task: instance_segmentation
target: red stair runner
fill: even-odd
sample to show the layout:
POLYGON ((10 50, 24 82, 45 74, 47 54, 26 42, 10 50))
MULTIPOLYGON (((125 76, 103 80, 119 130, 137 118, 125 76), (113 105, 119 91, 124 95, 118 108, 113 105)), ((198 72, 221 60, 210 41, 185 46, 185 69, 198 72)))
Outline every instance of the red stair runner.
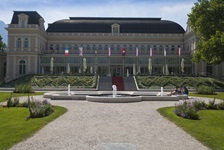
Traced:
POLYGON ((117 91, 124 91, 124 86, 123 77, 112 77, 112 85, 116 85, 117 87, 117 91))

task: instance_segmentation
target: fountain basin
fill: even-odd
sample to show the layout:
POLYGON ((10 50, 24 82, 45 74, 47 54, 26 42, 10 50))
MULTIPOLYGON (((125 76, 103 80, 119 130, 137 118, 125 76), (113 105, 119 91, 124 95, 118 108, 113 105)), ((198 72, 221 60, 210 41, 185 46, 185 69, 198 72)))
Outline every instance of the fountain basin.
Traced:
POLYGON ((141 92, 137 91, 133 92, 125 91, 118 91, 116 97, 113 97, 113 93, 110 91, 85 91, 71 92, 71 93, 70 97, 66 91, 62 91, 60 92, 52 92, 46 93, 42 96, 45 98, 49 98, 53 100, 81 100, 85 101, 85 100, 94 102, 117 103, 133 102, 148 101, 176 101, 185 99, 189 99, 187 95, 177 95, 167 96, 168 93, 164 93, 164 95, 162 96, 157 96, 158 94, 158 92, 141 92))
POLYGON ((134 102, 138 102, 142 101, 142 96, 138 96, 122 95, 118 95, 115 97, 112 96, 114 95, 102 95, 98 96, 97 94, 97 96, 93 95, 89 95, 85 97, 87 98, 86 99, 87 101, 96 102, 112 103, 121 103, 134 102))

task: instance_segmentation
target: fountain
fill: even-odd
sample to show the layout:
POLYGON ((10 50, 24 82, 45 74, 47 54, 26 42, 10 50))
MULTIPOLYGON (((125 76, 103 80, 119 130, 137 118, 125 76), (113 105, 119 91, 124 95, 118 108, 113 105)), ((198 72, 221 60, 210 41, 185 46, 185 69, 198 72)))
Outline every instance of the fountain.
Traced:
POLYGON ((163 96, 163 87, 161 87, 161 91, 160 96, 163 96))
POLYGON ((71 96, 70 85, 69 83, 68 86, 68 96, 71 96))
POLYGON ((162 88, 161 86, 160 92, 139 91, 117 91, 117 87, 116 85, 112 85, 112 91, 71 91, 70 83, 67 88, 67 91, 61 91, 45 93, 43 97, 45 98, 49 98, 53 100, 85 100, 93 102, 115 103, 124 103, 131 102, 150 101, 177 101, 182 99, 186 99, 189 97, 186 95, 175 95, 167 96, 168 92, 164 92, 163 86, 162 88))
POLYGON ((117 95, 117 89, 116 85, 112 85, 113 92, 113 96, 112 96, 114 99, 117 95))

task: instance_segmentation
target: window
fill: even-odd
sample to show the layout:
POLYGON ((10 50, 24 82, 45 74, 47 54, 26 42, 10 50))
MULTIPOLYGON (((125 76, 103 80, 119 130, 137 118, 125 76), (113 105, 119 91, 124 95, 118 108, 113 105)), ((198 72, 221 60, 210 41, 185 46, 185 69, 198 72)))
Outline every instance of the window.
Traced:
POLYGON ((29 17, 25 14, 20 14, 18 15, 19 21, 19 26, 20 28, 24 28, 27 27, 28 23, 28 21, 29 17))
POLYGON ((163 54, 164 50, 163 52, 163 48, 162 45, 160 45, 159 50, 160 51, 159 54, 163 54))
POLYGON ((102 50, 102 45, 99 45, 98 48, 98 50, 102 50))
POLYGON ((96 49, 96 45, 93 45, 92 49, 95 51, 96 49))
POLYGON ((78 45, 75 45, 74 48, 74 50, 79 50, 78 45))
POLYGON ((155 44, 153 48, 154 50, 154 54, 157 54, 157 48, 155 44))
POLYGON ((21 38, 18 38, 17 41, 17 48, 21 48, 21 38))
POLYGON ((142 45, 140 51, 141 54, 146 54, 146 50, 144 45, 142 45))
POLYGON ((174 45, 172 45, 171 50, 171 54, 175 54, 174 53, 175 48, 174 45))
POLYGON ((120 26, 119 25, 115 23, 115 24, 112 25, 112 33, 120 33, 120 26))
POLYGON ((24 48, 28 48, 29 46, 29 42, 28 38, 25 38, 24 43, 24 48))
POLYGON ((25 61, 23 60, 22 59, 19 63, 19 73, 20 75, 24 75, 26 71, 25 67, 26 67, 25 61))
POLYGON ((3 76, 6 76, 6 62, 4 62, 3 67, 3 76))

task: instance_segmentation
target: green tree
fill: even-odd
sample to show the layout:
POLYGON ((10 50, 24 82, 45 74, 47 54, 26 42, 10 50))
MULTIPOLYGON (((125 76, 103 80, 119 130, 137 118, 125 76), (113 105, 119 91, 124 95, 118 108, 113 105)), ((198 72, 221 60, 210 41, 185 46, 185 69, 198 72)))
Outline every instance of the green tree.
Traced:
POLYGON ((200 35, 200 39, 197 45, 197 49, 194 54, 193 59, 194 62, 205 61, 208 63, 213 64, 219 64, 224 61, 224 1, 222 0, 198 0, 194 5, 190 14, 188 14, 189 20, 188 19, 189 26, 193 27, 194 30, 199 37, 200 35))
POLYGON ((5 52, 6 45, 2 40, 1 34, 0 36, 0 52, 5 52))

